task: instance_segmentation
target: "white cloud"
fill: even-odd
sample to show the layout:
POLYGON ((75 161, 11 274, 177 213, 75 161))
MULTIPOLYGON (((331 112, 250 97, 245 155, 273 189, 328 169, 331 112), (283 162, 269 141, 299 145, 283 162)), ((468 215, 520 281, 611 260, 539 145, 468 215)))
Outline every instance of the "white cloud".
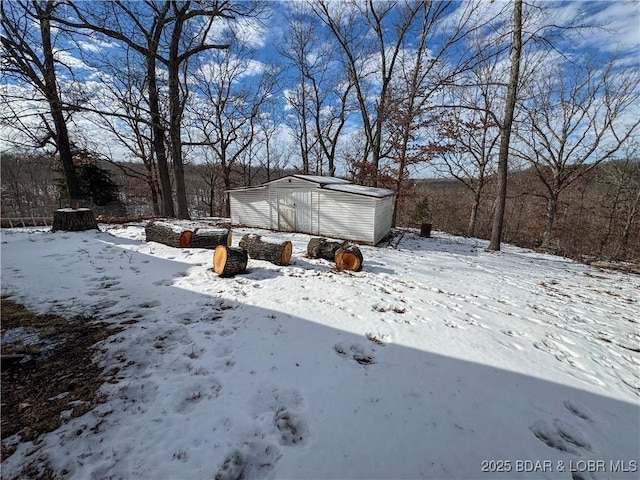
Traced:
POLYGON ((259 49, 265 46, 266 36, 266 28, 259 19, 251 18, 239 18, 227 21, 219 24, 208 33, 206 40, 212 44, 221 43, 237 40, 244 46, 253 49, 259 49))

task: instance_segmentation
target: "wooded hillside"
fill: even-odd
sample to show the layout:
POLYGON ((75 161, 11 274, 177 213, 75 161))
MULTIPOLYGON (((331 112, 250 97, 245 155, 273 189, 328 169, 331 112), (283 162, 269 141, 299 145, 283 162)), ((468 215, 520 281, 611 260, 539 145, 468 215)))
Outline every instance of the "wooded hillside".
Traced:
MULTIPOLYGON (((640 261, 640 159, 603 163, 583 177, 568 190, 560 203, 553 242, 545 251, 584 260, 596 259, 640 261)), ((433 223, 433 229, 461 235, 469 234, 469 221, 474 199, 473 194, 458 179, 436 179, 414 180, 407 183, 398 199, 398 227, 415 227, 424 222, 433 223)), ((4 155, 2 161, 2 217, 49 217, 60 204, 59 191, 54 188, 56 173, 51 167, 52 161, 43 157, 4 155)), ((530 248, 540 248, 547 212, 547 201, 544 196, 544 185, 532 170, 511 173, 508 196, 504 240, 509 243, 530 248)), ((193 217, 222 216, 225 206, 224 186, 216 183, 211 187, 202 176, 204 165, 187 165, 185 171, 191 208, 190 213, 193 217)), ((155 214, 143 179, 125 173, 142 167, 131 163, 117 166, 106 164, 121 192, 122 203, 130 217, 150 217, 155 214)), ((474 236, 487 239, 491 231, 493 184, 489 179, 486 188, 488 197, 479 203, 474 236)), ((250 172, 253 184, 266 180, 264 172, 258 170, 250 172)), ((236 175, 232 186, 245 186, 248 176, 236 175)), ((215 169, 208 171, 215 179, 215 169)))

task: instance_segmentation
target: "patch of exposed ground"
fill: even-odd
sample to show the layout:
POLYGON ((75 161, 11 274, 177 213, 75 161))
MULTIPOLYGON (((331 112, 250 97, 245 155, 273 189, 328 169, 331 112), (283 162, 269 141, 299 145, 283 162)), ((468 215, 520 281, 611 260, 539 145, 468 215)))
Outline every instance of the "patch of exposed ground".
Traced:
MULTIPOLYGON (((32 441, 37 442, 41 435, 56 429, 67 419, 82 415, 104 400, 97 392, 105 380, 102 369, 93 362, 97 344, 118 331, 102 323, 95 322, 93 318, 80 316, 69 319, 50 314, 40 315, 33 313, 5 296, 1 300, 1 324, 0 328, 2 361, 1 376, 1 431, 2 445, 1 456, 3 461, 16 450, 15 442, 4 442, 8 437, 19 436, 19 442, 32 441)), ((33 476, 28 466, 24 472, 30 478, 55 478, 55 474, 46 468, 33 476)))

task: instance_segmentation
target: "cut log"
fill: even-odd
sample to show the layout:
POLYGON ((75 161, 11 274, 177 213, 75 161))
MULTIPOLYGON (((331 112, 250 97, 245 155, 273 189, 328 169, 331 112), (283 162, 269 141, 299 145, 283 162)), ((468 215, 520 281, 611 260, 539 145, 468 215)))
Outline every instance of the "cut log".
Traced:
POLYGON ((332 261, 334 261, 337 250, 342 247, 348 245, 348 242, 339 242, 329 241, 325 238, 311 238, 308 244, 307 251, 307 256, 310 258, 320 258, 332 261))
POLYGON ((291 258, 292 252, 292 243, 289 241, 274 241, 255 234, 248 234, 243 236, 239 242, 239 246, 247 251, 250 258, 268 261, 277 265, 283 266, 288 264, 291 258))
POLYGON ((223 229, 200 228, 193 225, 185 226, 178 223, 162 222, 152 221, 146 225, 145 229, 146 239, 147 242, 152 241, 178 248, 197 248, 214 249, 220 245, 230 245, 232 234, 230 230, 223 229))
POLYGON ((178 248, 188 246, 190 243, 193 235, 193 231, 186 230, 166 222, 150 222, 145 227, 146 242, 151 242, 151 241, 178 248))
POLYGON ((54 212, 52 223, 52 231, 84 231, 94 229, 99 230, 93 211, 91 209, 83 208, 74 209, 70 208, 65 208, 63 209, 59 209, 54 212))
POLYGON ((239 273, 243 273, 246 269, 248 261, 248 252, 242 248, 232 247, 221 245, 215 248, 213 256, 213 271, 220 276, 232 276, 239 273))
POLYGON ((335 258, 336 268, 339 270, 360 271, 363 263, 363 257, 361 251, 357 246, 350 244, 340 248, 336 251, 335 258))
POLYGON ((218 246, 223 245, 230 246, 232 241, 232 234, 231 230, 223 229, 209 229, 197 228, 194 232, 188 245, 186 246, 193 248, 197 248, 214 249, 218 246))

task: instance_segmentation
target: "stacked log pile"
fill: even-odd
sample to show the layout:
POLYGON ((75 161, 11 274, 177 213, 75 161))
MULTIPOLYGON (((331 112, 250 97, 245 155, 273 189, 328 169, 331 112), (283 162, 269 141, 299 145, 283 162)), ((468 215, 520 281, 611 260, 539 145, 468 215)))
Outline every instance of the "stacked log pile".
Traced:
POLYGON ((174 222, 152 221, 145 226, 145 233, 147 242, 153 241, 177 248, 195 248, 214 249, 220 245, 231 245, 232 233, 229 229, 212 228, 206 225, 202 226, 192 222, 174 222))
POLYGON ((289 241, 276 241, 268 239, 256 234, 248 234, 243 236, 239 242, 239 246, 247 251, 250 258, 261 260, 265 260, 280 266, 284 266, 288 264, 292 255, 292 243, 289 241))
POLYGON ((348 242, 340 242, 330 241, 324 238, 311 238, 307 247, 307 256, 310 258, 320 258, 335 262, 337 270, 361 271, 363 263, 363 257, 359 248, 355 245, 348 242))

